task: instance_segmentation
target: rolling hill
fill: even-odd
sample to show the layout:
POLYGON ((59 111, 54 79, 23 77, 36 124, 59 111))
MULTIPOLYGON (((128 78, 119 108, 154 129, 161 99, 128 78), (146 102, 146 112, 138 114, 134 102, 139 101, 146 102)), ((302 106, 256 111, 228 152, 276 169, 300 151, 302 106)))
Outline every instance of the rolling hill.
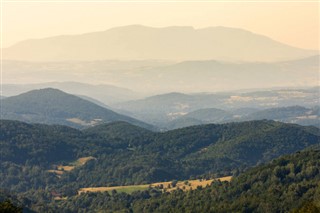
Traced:
POLYGON ((53 124, 61 124, 79 128, 93 126, 102 123, 108 123, 116 121, 126 121, 133 124, 147 128, 152 128, 150 125, 129 117, 114 112, 106 108, 97 105, 91 102, 70 94, 54 89, 48 88, 46 89, 35 90, 15 96, 9 97, 3 100, 1 104, 1 118, 4 119, 18 120, 27 122, 53 124))
POLYGON ((37 89, 47 87, 51 87, 75 94, 80 94, 90 96, 106 103, 124 101, 132 99, 139 98, 139 93, 148 96, 158 94, 175 92, 184 93, 194 93, 224 91, 247 89, 255 90, 263 88, 276 88, 303 87, 317 86, 319 84, 318 79, 319 55, 296 60, 276 62, 229 62, 213 60, 206 60, 200 61, 194 60, 178 62, 157 60, 131 61, 75 61, 43 62, 3 61, 3 72, 5 76, 2 83, 7 85, 3 88, 3 95, 10 96, 6 91, 10 91, 10 84, 24 84, 36 82, 67 82, 65 83, 50 83, 34 85, 25 85, 31 89, 37 89), (96 85, 80 84, 74 82, 87 82, 96 85), (101 90, 106 90, 108 93, 103 96, 101 90), (19 81, 16 80, 19 75, 19 81), (116 87, 109 85, 116 85, 116 87))
MULTIPOLYGON (((50 196, 45 196, 44 192, 39 190, 33 194, 29 193, 18 196, 8 195, 8 192, 0 191, 0 201, 3 205, 5 200, 9 200, 17 206, 24 208, 24 211, 31 209, 38 212, 58 210, 64 212, 77 210, 88 211, 103 211, 106 209, 111 212, 117 211, 126 212, 165 212, 169 209, 175 212, 186 212, 190 211, 201 212, 207 212, 211 210, 215 212, 275 212, 279 210, 286 212, 302 213, 309 212, 316 213, 320 211, 318 183, 320 179, 320 173, 318 167, 320 154, 319 149, 311 149, 280 157, 265 165, 261 165, 251 169, 239 175, 232 177, 231 182, 214 181, 212 184, 205 187, 198 187, 189 192, 181 189, 175 190, 170 193, 163 193, 153 188, 138 190, 128 194, 124 193, 119 190, 106 193, 84 193, 59 200, 59 202, 52 201, 50 196), (42 199, 38 199, 31 204, 29 198, 43 195, 42 199)), ((207 181, 202 180, 202 183, 207 181)))
POLYGON ((308 108, 300 106, 289 106, 287 107, 281 107, 264 109, 260 109, 242 108, 228 111, 219 109, 211 108, 202 109, 198 110, 188 113, 169 122, 163 125, 167 129, 173 129, 185 127, 195 125, 213 123, 220 123, 235 122, 255 120, 261 120, 263 119, 279 121, 287 123, 294 123, 302 125, 312 125, 320 128, 320 120, 319 107, 308 108))
POLYGON ((207 108, 205 109, 201 109, 193 111, 166 123, 166 124, 163 125, 163 128, 170 129, 174 129, 186 127, 196 125, 212 123, 225 123, 229 121, 233 120, 233 114, 230 112, 223 110, 215 108, 207 108))
MULTIPOLYGON (((224 110, 213 108, 209 108, 205 109, 200 109, 189 113, 185 115, 184 116, 184 117, 193 118, 201 120, 205 122, 214 122, 218 123, 222 121, 230 120, 232 117, 232 113, 228 112, 224 110)), ((255 119, 258 120, 262 120, 260 119, 255 119)))
MULTIPOLYGON (((318 148, 308 149, 278 158, 264 165, 260 165, 238 175, 233 176, 230 182, 220 181, 215 181, 205 187, 206 180, 200 180, 203 186, 188 190, 180 189, 174 190, 169 193, 164 193, 154 188, 142 187, 138 185, 134 188, 137 190, 129 193, 127 188, 125 191, 123 186, 119 189, 110 192, 90 193, 84 193, 61 198, 61 194, 57 192, 53 195, 43 190, 38 190, 16 195, 0 189, 0 208, 9 204, 12 209, 23 208, 24 212, 34 211, 39 212, 49 211, 50 212, 64 212, 85 211, 92 212, 101 211, 120 212, 166 212, 169 210, 173 212, 267 212, 275 212, 279 211, 283 212, 304 213, 309 212, 316 213, 320 211, 320 205, 319 198, 320 194, 319 187, 320 176, 319 165, 320 152, 318 148)), ((181 183, 191 185, 189 180, 181 183)))
POLYGON ((144 85, 136 85, 130 87, 137 91, 141 91, 146 88, 151 91, 160 91, 163 93, 168 93, 174 91, 192 93, 200 92, 221 91, 245 89, 267 88, 276 87, 290 87, 298 85, 303 86, 315 86, 319 84, 318 80, 319 54, 301 59, 295 60, 276 62, 229 62, 213 60, 205 60, 201 61, 193 60, 152 68, 144 71, 143 75, 137 75, 135 78, 137 82, 144 82, 144 85))
POLYGON ((146 212, 162 212, 163 208, 179 209, 181 205, 172 205, 171 201, 189 203, 188 208, 199 210, 209 205, 224 212, 238 211, 240 207, 251 210, 262 209, 273 212, 274 208, 285 210, 296 208, 306 208, 304 201, 316 202, 313 196, 316 192, 319 175, 319 152, 313 151, 319 148, 320 140, 319 129, 265 120, 215 125, 201 125, 161 133, 155 132, 124 122, 104 124, 81 130, 59 125, 31 124, 18 121, 0 120, 0 188, 19 195, 16 197, 9 196, 0 189, 0 205, 9 205, 3 202, 8 199, 18 206, 24 206, 28 209, 43 212, 52 208, 53 212, 69 211, 73 212, 82 208, 88 210, 107 208, 115 211, 134 208, 138 213, 143 205, 146 212), (176 190, 171 193, 162 193, 155 189, 147 189, 141 192, 133 192, 129 195, 114 191, 107 193, 93 193, 77 195, 79 188, 106 186, 147 184, 156 182, 218 177, 226 175, 234 175, 230 183, 215 182, 209 187, 188 192, 176 190), (92 159, 68 170, 68 165, 74 165, 81 159, 92 159), (265 165, 260 165, 286 154, 298 152, 291 156, 286 156, 265 165), (203 200, 205 196, 209 201, 203 201, 201 205, 192 205, 193 200, 203 200), (266 196, 273 201, 273 206, 267 205, 266 196), (166 200, 160 205, 151 204, 161 199, 166 200), (248 169, 259 164, 258 168, 248 169), (74 202, 83 204, 75 206, 74 202), (294 200, 296 205, 289 204, 294 200), (105 201, 97 203, 101 198, 105 201))
MULTIPOLYGON (((257 212, 292 212, 296 213, 311 212, 315 213, 320 211, 320 205, 319 198, 320 194, 319 190, 320 172, 318 168, 319 164, 320 150, 308 150, 281 157, 265 165, 258 166, 236 177, 233 177, 231 182, 214 182, 211 186, 204 188, 199 188, 192 192, 176 191, 172 193, 165 193, 160 196, 156 195, 150 198, 142 199, 132 197, 128 203, 131 203, 130 207, 123 207, 123 209, 131 210, 134 212, 163 212, 169 209, 173 212, 257 212)), ((102 198, 97 196, 97 201, 102 198)), ((66 204, 71 201, 65 203, 65 208, 68 208, 66 204)), ((89 207, 96 208, 94 205, 89 207)))
POLYGON ((192 27, 175 27, 155 28, 138 25, 130 25, 132 26, 117 27, 105 31, 88 33, 79 35, 64 35, 39 39, 32 39, 23 41, 3 50, 3 59, 33 61, 63 61, 67 60, 86 61, 111 59, 122 60, 162 59, 178 61, 187 60, 210 60, 249 61, 277 61, 301 58, 317 54, 317 51, 301 49, 289 46, 273 40, 265 36, 255 34, 245 30, 225 27, 211 27, 200 29, 195 29, 192 27))
MULTIPOLYGON (((96 99, 105 104, 107 104, 127 101, 141 97, 139 94, 128 89, 114 86, 110 85, 102 84, 97 85, 75 82, 46 82, 48 83, 28 84, 2 84, 2 94, 6 96, 14 96, 33 90, 51 88, 62 90, 64 92, 77 95, 82 95, 87 96, 91 98, 96 99)), ((44 73, 47 70, 43 70, 44 73)), ((20 71, 24 69, 22 68, 20 71)))
MULTIPOLYGON (((199 117, 195 115, 190 117, 199 121, 203 120, 203 116, 209 116, 209 112, 205 113, 202 111, 210 111, 211 108, 222 109, 233 116, 238 120, 260 110, 266 110, 270 108, 278 108, 296 106, 301 106, 309 109, 319 105, 319 91, 317 86, 313 88, 290 88, 268 89, 257 91, 238 91, 230 92, 208 93, 195 93, 191 94, 177 93, 168 93, 149 97, 142 99, 125 102, 112 105, 113 108, 119 112, 149 123, 163 127, 166 127, 171 120, 176 124, 178 119, 188 115, 188 113, 194 112, 200 110, 200 112, 205 114, 199 117)), ((274 119, 274 116, 270 116, 261 118, 264 119, 274 119)), ((222 122, 231 121, 235 119, 232 118, 223 120, 222 122)), ((217 116, 216 112, 212 112, 212 116, 217 116)), ((290 107, 282 110, 290 111, 290 107)), ((210 122, 217 122, 212 119, 210 122)), ((258 117, 255 119, 261 119, 258 117)))
POLYGON ((196 177, 202 177, 215 175, 224 176, 232 174, 237 170, 242 170, 271 160, 282 155, 292 153, 320 143, 319 129, 264 120, 216 125, 203 125, 185 128, 161 133, 152 132, 124 122, 118 122, 96 126, 82 131, 64 126, 36 124, 28 124, 17 121, 1 120, 0 143, 2 148, 0 161, 2 181, 0 187, 17 191, 25 191, 31 189, 43 189, 47 187, 58 188, 68 194, 76 193, 79 188, 102 186, 143 184, 177 179, 181 180, 196 177), (59 177, 52 173, 46 172, 60 165, 67 165, 79 158, 90 157, 96 159, 90 161, 80 167, 64 173, 59 177), (19 174, 19 184, 16 183, 18 177, 13 174, 19 174))
POLYGON ((288 123, 297 123, 303 125, 314 125, 320 127, 320 118, 319 107, 308 108, 299 106, 291 106, 289 107, 272 108, 255 112, 243 117, 241 120, 257 120, 264 119, 275 120, 288 123))

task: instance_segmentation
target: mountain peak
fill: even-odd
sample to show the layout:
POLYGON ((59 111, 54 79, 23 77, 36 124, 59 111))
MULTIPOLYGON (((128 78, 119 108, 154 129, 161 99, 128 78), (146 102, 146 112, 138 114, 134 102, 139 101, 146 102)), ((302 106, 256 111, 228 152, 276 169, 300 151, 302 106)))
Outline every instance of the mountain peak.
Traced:
POLYGON ((64 92, 58 89, 52 88, 41 88, 43 89, 38 89, 32 90, 24 93, 18 94, 20 95, 8 97, 9 99, 17 97, 28 97, 32 96, 37 97, 47 97, 47 99, 50 95, 51 99, 53 97, 64 95, 63 96, 69 95, 71 96, 73 95, 64 92))
POLYGON ((43 93, 41 94, 49 93, 64 94, 68 94, 58 89, 54 88, 44 88, 42 89, 38 89, 27 92, 28 93, 30 94, 35 93, 41 93, 39 94, 43 93))
POLYGON ((2 105, 1 118, 19 120, 33 123, 37 122, 51 124, 59 124, 68 125, 74 127, 80 127, 93 126, 102 123, 108 123, 116 121, 124 121, 146 128, 153 128, 149 125, 130 117, 116 113, 111 110, 95 104, 74 95, 69 94, 57 89, 49 88, 34 90, 15 96, 9 97, 3 100, 2 101, 2 105))
POLYGON ((275 61, 295 59, 309 56, 317 54, 317 51, 306 50, 292 47, 288 45, 275 41, 265 36, 252 33, 246 30, 219 26, 200 29, 195 29, 189 26, 172 26, 159 28, 149 27, 141 25, 128 25, 130 26, 117 27, 101 32, 96 32, 78 35, 60 36, 24 41, 3 50, 3 58, 9 60, 46 61, 87 60, 146 60, 151 59, 176 61, 191 60, 217 60, 240 61, 275 61))
POLYGON ((180 29, 195 30, 195 28, 191 26, 174 26, 158 27, 154 27, 143 25, 138 24, 134 24, 132 25, 128 25, 116 27, 108 29, 105 31, 111 30, 128 29, 134 29, 138 30, 142 29, 157 30, 173 30, 180 29))

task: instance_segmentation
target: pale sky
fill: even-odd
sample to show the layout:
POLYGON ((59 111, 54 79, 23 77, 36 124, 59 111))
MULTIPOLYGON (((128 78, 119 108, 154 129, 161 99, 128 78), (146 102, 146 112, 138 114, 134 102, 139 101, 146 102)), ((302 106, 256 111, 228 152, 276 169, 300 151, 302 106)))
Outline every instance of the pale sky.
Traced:
POLYGON ((270 37, 278 41, 297 47, 311 49, 319 49, 319 2, 293 2, 282 0, 282 2, 246 2, 242 1, 236 2, 199 2, 195 3, 185 2, 166 3, 160 2, 138 2, 130 3, 100 2, 96 3, 88 2, 31 2, 11 2, 7 0, 2 3, 2 37, 3 47, 7 47, 19 41, 32 38, 40 38, 64 34, 77 34, 96 31, 102 31, 114 27, 134 24, 138 24, 155 27, 176 26, 192 26, 196 28, 202 28, 212 26, 221 26, 241 28, 270 37))

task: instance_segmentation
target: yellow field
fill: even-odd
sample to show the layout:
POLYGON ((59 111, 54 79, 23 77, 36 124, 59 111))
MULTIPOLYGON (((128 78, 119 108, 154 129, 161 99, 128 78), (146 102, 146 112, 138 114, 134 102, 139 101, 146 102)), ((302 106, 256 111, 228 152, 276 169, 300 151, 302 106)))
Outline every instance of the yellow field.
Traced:
POLYGON ((68 172, 72 170, 76 167, 84 165, 84 164, 90 160, 97 159, 89 155, 89 157, 84 157, 80 158, 66 166, 60 165, 57 166, 57 169, 53 170, 47 170, 48 172, 53 173, 55 173, 59 178, 64 172, 68 172))
POLYGON ((73 163, 75 167, 76 166, 82 166, 83 165, 90 160, 97 159, 91 156, 88 157, 84 157, 80 158, 75 162, 73 163))
POLYGON ((180 189, 184 190, 184 191, 196 189, 199 186, 203 187, 203 188, 211 185, 212 182, 216 180, 225 181, 229 181, 231 180, 231 176, 226 176, 228 177, 216 178, 218 179, 202 180, 188 180, 187 182, 185 181, 178 181, 175 187, 172 187, 171 182, 154 183, 150 185, 153 187, 158 187, 162 184, 164 189, 169 192, 173 190, 180 189))
POLYGON ((57 168, 58 171, 70 171, 74 169, 76 167, 74 166, 68 166, 58 165, 57 168))
POLYGON ((149 188, 150 187, 161 189, 162 191, 166 191, 168 192, 179 189, 186 191, 195 189, 199 186, 204 187, 208 186, 214 181, 220 180, 221 181, 231 181, 232 176, 225 176, 227 177, 215 178, 217 179, 203 180, 195 180, 179 181, 177 182, 175 187, 172 187, 172 181, 166 182, 161 182, 149 184, 139 185, 122 186, 106 187, 96 187, 82 188, 78 190, 78 194, 80 194, 88 192, 105 192, 109 191, 116 190, 119 192, 123 192, 130 193, 134 191, 141 190, 145 190, 149 188))

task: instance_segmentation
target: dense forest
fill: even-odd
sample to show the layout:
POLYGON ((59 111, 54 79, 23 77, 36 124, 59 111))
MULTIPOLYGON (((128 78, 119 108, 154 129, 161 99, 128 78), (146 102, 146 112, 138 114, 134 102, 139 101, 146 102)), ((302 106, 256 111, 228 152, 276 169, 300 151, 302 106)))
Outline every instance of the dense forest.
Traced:
POLYGON ((57 190, 67 195, 73 195, 78 188, 87 187, 142 184, 163 181, 191 179, 203 177, 213 177, 231 175, 251 167, 271 160, 284 154, 291 153, 320 142, 319 129, 312 127, 304 127, 265 120, 217 125, 212 124, 191 127, 160 133, 156 133, 122 122, 101 125, 81 131, 68 127, 55 125, 29 124, 16 121, 1 120, 0 144, 2 148, 0 152, 0 166, 1 188, 22 192, 46 188, 57 190), (90 156, 94 158, 85 164, 59 176, 47 171, 54 169, 59 165, 67 165, 79 158, 90 156))
POLYGON ((49 88, 34 90, 15 96, 7 97, 1 101, 1 112, 0 110, 1 119, 18 120, 32 123, 55 124, 65 125, 77 128, 83 128, 88 127, 102 123, 108 123, 118 121, 124 121, 139 126, 150 129, 154 129, 152 126, 136 119, 117 113, 107 108, 98 105, 92 102, 74 95, 69 94, 57 89, 49 88))
POLYGON ((319 146, 315 146, 304 151, 300 151, 296 153, 278 158, 269 163, 252 168, 245 172, 233 177, 232 182, 225 182, 215 181, 208 187, 203 188, 199 187, 197 189, 185 192, 180 190, 162 193, 155 189, 151 188, 145 191, 138 191, 131 194, 119 193, 116 191, 100 193, 87 193, 76 196, 69 197, 65 200, 54 200, 50 198, 50 194, 43 190, 32 191, 20 194, 11 201, 2 199, 0 205, 9 205, 15 203, 16 206, 12 207, 18 209, 24 206, 25 212, 32 212, 31 210, 38 212, 292 212, 296 213, 309 212, 315 213, 320 212, 320 153, 319 146))
MULTIPOLYGON (((249 209, 267 210, 269 206, 253 206, 255 202, 263 203, 258 201, 251 203, 245 199, 254 200, 257 191, 265 190, 269 193, 275 193, 278 189, 282 194, 287 184, 281 179, 290 177, 299 185, 302 180, 303 187, 296 197, 290 197, 291 201, 304 194, 306 189, 314 186, 314 182, 308 182, 308 178, 318 175, 319 153, 311 151, 319 148, 320 138, 319 128, 308 127, 265 120, 237 123, 200 125, 160 133, 152 131, 123 122, 104 124, 83 130, 57 125, 29 124, 17 121, 1 120, 0 125, 0 189, 9 191, 3 194, 17 195, 15 199, 2 199, 2 205, 11 208, 26 206, 39 212, 43 212, 46 208, 50 208, 54 212, 61 208, 64 212, 74 212, 76 207, 84 210, 92 208, 105 208, 115 211, 124 209, 137 212, 160 212, 165 208, 175 211, 188 211, 180 208, 201 206, 201 211, 231 208, 226 210, 244 211, 235 207, 233 203, 242 202, 249 209), (178 191, 168 194, 152 189, 141 192, 135 192, 130 195, 116 192, 94 194, 90 193, 79 196, 75 196, 80 188, 89 187, 146 184, 163 181, 182 180, 204 178, 212 178, 229 175, 236 176, 245 173, 232 181, 230 185, 226 183, 214 183, 213 186, 200 192, 198 190, 187 192, 178 191), (244 173, 250 168, 264 164, 283 155, 297 152, 308 147, 310 151, 299 153, 282 161, 276 160, 271 165, 262 166, 244 173), (217 203, 212 206, 196 204, 195 200, 213 197, 210 193, 219 194, 218 198, 202 202, 217 203), (79 165, 79 160, 87 157, 88 161, 79 165), (245 178, 252 179, 254 175, 260 174, 260 170, 263 175, 255 176, 255 181, 250 181, 245 178), (281 184, 275 188, 264 188, 270 185, 281 184), (282 162, 276 172, 272 167, 282 162), (216 192, 212 192, 212 187, 218 187, 216 192), (303 155, 306 161, 298 161, 303 155), (67 200, 55 200, 56 196, 67 200), (230 198, 228 202, 224 201, 226 197, 230 198), (293 161, 290 165, 284 162, 293 161), (307 160, 311 162, 304 165, 307 160), (276 173, 276 177, 270 175, 276 173)), ((296 208, 300 207, 301 202, 296 202, 296 208)), ((289 206, 285 203, 281 202, 284 206, 289 206)))

